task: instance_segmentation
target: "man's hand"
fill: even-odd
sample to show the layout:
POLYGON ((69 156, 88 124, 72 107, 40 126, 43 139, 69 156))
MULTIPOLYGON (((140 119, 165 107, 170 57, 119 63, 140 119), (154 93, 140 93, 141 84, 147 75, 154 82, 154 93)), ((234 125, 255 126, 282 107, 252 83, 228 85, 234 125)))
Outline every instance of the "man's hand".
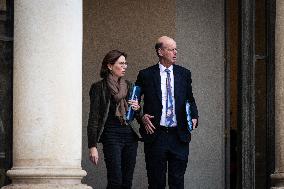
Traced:
POLYGON ((156 129, 152 123, 150 119, 154 118, 155 117, 148 114, 146 114, 142 117, 142 121, 146 130, 147 134, 153 134, 155 129, 156 129))
POLYGON ((197 119, 192 119, 193 127, 193 129, 197 128, 197 119))
POLYGON ((93 147, 89 149, 89 155, 90 161, 96 165, 97 165, 99 157, 98 154, 97 148, 95 147, 93 147))

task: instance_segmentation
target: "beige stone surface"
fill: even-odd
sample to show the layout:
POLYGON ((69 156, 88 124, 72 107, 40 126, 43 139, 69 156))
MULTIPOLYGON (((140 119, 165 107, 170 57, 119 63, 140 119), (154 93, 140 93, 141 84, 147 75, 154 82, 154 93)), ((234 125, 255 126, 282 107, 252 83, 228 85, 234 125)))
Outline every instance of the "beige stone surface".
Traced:
POLYGON ((275 60, 275 154, 275 173, 271 176, 275 183, 278 188, 284 188, 284 1, 277 0, 276 5, 276 19, 275 42, 276 53, 275 60))
POLYGON ((11 184, 13 185, 6 186, 1 189, 90 189, 92 188, 86 185, 79 184, 72 185, 68 185, 52 184, 27 184, 23 185, 19 184, 11 184))
MULTIPOLYGON (((90 104, 89 99, 89 91, 92 83, 101 79, 99 75, 102 60, 107 52, 113 49, 118 49, 124 51, 128 54, 127 60, 128 66, 126 74, 126 78, 135 83, 138 71, 151 65, 156 64, 158 60, 154 48, 155 43, 158 37, 165 35, 175 37, 176 29, 176 0, 137 0, 133 1, 125 0, 95 0, 97 1, 84 0, 84 16, 83 21, 84 25, 83 56, 83 142, 83 159, 82 164, 88 175, 84 178, 84 182, 98 189, 106 187, 106 168, 104 162, 104 158, 102 150, 102 145, 98 144, 100 158, 97 166, 92 165, 88 158, 87 139, 87 123, 90 104)), ((146 188, 147 180, 143 147, 143 143, 139 143, 138 153, 133 182, 133 188, 146 188)))
POLYGON ((13 117, 14 137, 14 166, 22 166, 22 162, 26 165, 35 165, 56 166, 57 164, 69 166, 73 164, 79 166, 81 157, 81 104, 82 72, 81 68, 82 56, 82 6, 80 1, 41 1, 34 0, 30 1, 17 1, 15 4, 15 34, 14 38, 15 42, 14 51, 14 95, 13 99, 14 112, 13 117))
POLYGON ((82 135, 82 25, 82 1, 74 0, 51 0, 47 1, 43 0, 31 0, 27 1, 15 1, 14 28, 14 49, 13 120, 13 168, 6 174, 11 177, 14 184, 4 188, 88 188, 81 184, 81 178, 87 174, 81 169, 82 135))

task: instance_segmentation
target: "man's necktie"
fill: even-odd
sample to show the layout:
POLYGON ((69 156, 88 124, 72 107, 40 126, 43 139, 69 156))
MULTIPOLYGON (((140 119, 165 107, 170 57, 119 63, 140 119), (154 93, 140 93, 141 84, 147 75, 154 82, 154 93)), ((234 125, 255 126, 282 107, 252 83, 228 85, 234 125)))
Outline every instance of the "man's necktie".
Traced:
POLYGON ((166 85, 167 91, 166 108, 166 125, 167 127, 171 127, 174 122, 173 121, 173 99, 171 89, 172 88, 171 85, 170 71, 171 72, 169 69, 165 69, 166 74, 167 72, 166 85))

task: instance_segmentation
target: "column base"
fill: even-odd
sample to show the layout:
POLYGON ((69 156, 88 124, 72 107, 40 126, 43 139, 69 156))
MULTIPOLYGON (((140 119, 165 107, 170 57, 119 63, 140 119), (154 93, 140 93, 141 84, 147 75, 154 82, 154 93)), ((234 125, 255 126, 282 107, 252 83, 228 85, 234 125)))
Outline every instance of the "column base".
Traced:
POLYGON ((3 189, 91 189, 93 188, 84 184, 64 184, 66 185, 60 184, 13 184, 0 188, 3 189))
POLYGON ((45 168, 41 167, 25 168, 14 167, 6 173, 12 179, 12 184, 4 187, 1 189, 59 189, 91 189, 91 187, 81 183, 81 179, 86 176, 86 172, 80 168, 65 168, 61 167, 61 168, 57 167, 57 168, 51 167, 49 168, 45 167, 45 168))
POLYGON ((284 173, 280 172, 277 172, 271 175, 272 183, 274 187, 271 187, 271 189, 284 189, 284 173))

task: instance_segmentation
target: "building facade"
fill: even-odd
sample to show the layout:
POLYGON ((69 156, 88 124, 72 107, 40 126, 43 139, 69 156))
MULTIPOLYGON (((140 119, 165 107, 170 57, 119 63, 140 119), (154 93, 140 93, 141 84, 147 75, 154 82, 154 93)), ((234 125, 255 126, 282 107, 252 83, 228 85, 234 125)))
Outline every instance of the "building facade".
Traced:
MULTIPOLYGON (((284 65, 282 65, 284 37, 284 2, 277 0, 262 0, 258 1, 242 0, 223 1, 175 0, 138 1, 120 0, 105 1, 101 0, 90 1, 70 0, 28 0, 8 1, 0 0, 0 7, 0 59, 0 109, 1 113, 0 126, 0 186, 8 188, 104 188, 106 184, 106 172, 101 146, 99 145, 100 163, 95 167, 88 159, 86 128, 89 108, 89 89, 92 83, 98 80, 100 64, 106 52, 112 49, 120 49, 127 52, 129 65, 126 78, 135 82, 138 71, 157 62, 154 46, 157 38, 163 35, 171 36, 177 41, 178 51, 178 63, 192 71, 193 90, 199 110, 200 117, 199 128, 193 132, 188 165, 185 177, 185 188, 248 188, 284 188, 284 163, 283 116, 284 110, 283 83, 284 65)), ((147 181, 142 142, 139 147, 133 183, 133 189, 147 188, 147 181)))

